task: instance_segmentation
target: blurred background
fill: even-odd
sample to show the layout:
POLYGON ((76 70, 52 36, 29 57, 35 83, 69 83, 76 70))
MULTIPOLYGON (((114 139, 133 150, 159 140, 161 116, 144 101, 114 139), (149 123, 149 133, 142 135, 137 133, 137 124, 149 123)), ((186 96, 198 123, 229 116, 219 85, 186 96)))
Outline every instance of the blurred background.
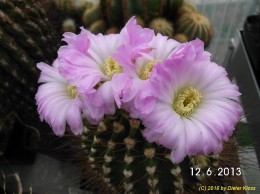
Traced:
POLYGON ((0 193, 12 193, 65 194, 90 193, 79 188, 82 182, 80 175, 82 161, 75 163, 79 156, 71 159, 71 155, 78 151, 82 152, 82 147, 69 134, 63 138, 55 137, 47 124, 40 122, 34 98, 37 88, 37 83, 39 72, 36 67, 36 63, 42 61, 51 64, 57 55, 57 50, 62 44, 61 40, 63 32, 79 33, 79 27, 83 26, 94 33, 118 33, 125 23, 132 16, 136 14, 138 23, 143 26, 152 28, 157 32, 164 34, 181 42, 185 42, 198 37, 204 41, 206 50, 212 53, 212 60, 226 68, 230 77, 240 88, 242 94, 241 101, 245 110, 245 115, 236 135, 240 163, 243 170, 243 180, 246 185, 257 187, 257 191, 249 193, 260 193, 260 175, 259 171, 260 151, 260 102, 259 81, 260 62, 259 58, 260 48, 260 0, 176 0, 166 1, 148 0, 146 4, 147 8, 143 10, 142 1, 134 0, 111 1, 101 0, 50 0, 46 1, 22 0, 0 0, 0 193))

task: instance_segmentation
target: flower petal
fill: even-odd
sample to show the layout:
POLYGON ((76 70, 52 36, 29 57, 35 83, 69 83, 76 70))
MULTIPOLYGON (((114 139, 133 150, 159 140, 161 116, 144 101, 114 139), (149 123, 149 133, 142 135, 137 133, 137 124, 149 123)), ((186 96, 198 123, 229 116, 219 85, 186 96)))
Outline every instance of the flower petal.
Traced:
POLYGON ((98 96, 99 94, 102 98, 102 102, 104 103, 105 114, 114 114, 115 112, 115 102, 113 94, 112 82, 110 81, 108 81, 104 83, 98 88, 98 96))
POLYGON ((83 124, 82 120, 81 111, 79 106, 78 101, 74 100, 70 105, 68 108, 66 117, 67 119, 67 121, 71 129, 75 136, 76 135, 80 135, 83 131, 83 124))

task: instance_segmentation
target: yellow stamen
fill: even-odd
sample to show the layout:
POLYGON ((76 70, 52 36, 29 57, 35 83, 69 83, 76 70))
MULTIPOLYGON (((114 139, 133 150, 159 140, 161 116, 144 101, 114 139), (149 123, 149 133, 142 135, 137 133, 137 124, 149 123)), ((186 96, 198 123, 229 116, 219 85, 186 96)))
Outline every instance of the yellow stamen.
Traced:
POLYGON ((187 117, 194 112, 195 108, 198 106, 201 101, 202 97, 202 94, 196 89, 192 87, 189 87, 182 91, 183 92, 178 93, 174 100, 173 104, 173 108, 180 116, 187 117))
POLYGON ((111 79, 114 74, 117 73, 122 73, 123 71, 122 67, 111 57, 110 57, 106 59, 104 65, 104 71, 105 75, 106 75, 111 79))
POLYGON ((76 86, 67 86, 67 90, 69 94, 72 98, 76 98, 77 96, 78 95, 76 90, 77 90, 76 86))
POLYGON ((140 72, 140 79, 145 80, 149 79, 153 68, 156 63, 160 62, 160 60, 153 60, 151 61, 143 66, 143 67, 140 72))

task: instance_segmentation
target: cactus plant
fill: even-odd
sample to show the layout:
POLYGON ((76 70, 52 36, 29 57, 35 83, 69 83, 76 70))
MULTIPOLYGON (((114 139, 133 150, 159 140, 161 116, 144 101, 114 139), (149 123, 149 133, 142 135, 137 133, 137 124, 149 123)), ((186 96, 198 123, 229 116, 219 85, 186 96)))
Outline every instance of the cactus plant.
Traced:
POLYGON ((190 40, 195 38, 196 37, 203 40, 205 44, 205 45, 209 44, 210 39, 212 35, 212 28, 210 23, 207 17, 197 12, 191 12, 193 13, 188 13, 180 16, 176 22, 176 30, 177 32, 185 34, 188 38, 190 40))
POLYGON ((89 175, 85 173, 93 172, 97 174, 94 183, 101 182, 102 186, 100 193, 131 193, 181 193, 185 190, 189 193, 199 191, 199 184, 212 186, 212 182, 219 186, 226 181, 225 176, 218 176, 222 158, 212 154, 220 153, 222 149, 222 143, 230 137, 242 113, 242 108, 238 102, 239 95, 238 88, 229 81, 222 67, 210 61, 209 53, 204 51, 203 42, 199 40, 194 40, 185 44, 181 44, 160 34, 155 35, 153 30, 137 25, 134 16, 127 23, 122 33, 106 36, 100 34, 96 36, 81 28, 80 35, 64 34, 64 40, 68 43, 58 51, 59 56, 52 66, 39 62, 38 67, 44 76, 51 79, 43 79, 35 96, 40 117, 52 127, 55 134, 59 136, 64 135, 66 126, 71 128, 72 134, 77 135, 83 134, 79 143, 83 151, 83 181, 88 189, 93 180, 88 179, 89 175), (209 70, 214 73, 215 79, 208 74, 209 70), (206 114, 209 121, 203 121, 206 114), (199 168, 199 173, 193 170, 199 168), (223 115, 227 115, 226 121, 223 115))
POLYGON ((174 35, 173 38, 174 39, 178 41, 179 42, 183 43, 188 41, 188 39, 186 35, 181 33, 178 33, 174 35))
POLYGON ((64 20, 62 26, 63 33, 64 32, 76 32, 76 25, 74 20, 70 18, 68 18, 64 20))
POLYGON ((151 21, 149 25, 149 28, 153 29, 155 32, 156 33, 160 33, 169 37, 171 37, 173 35, 174 31, 172 23, 168 21, 164 18, 159 18, 161 17, 157 18, 156 18, 151 21))
POLYGON ((101 20, 98 20, 92 23, 88 29, 90 31, 95 34, 101 33, 105 33, 106 29, 106 24, 104 20, 100 19, 101 20))
POLYGON ((88 27, 94 22, 100 18, 99 10, 99 6, 93 6, 85 10, 82 16, 82 21, 84 26, 87 27, 88 27))
POLYGON ((178 11, 183 5, 185 1, 183 0, 169 0, 167 5, 168 9, 168 17, 170 17, 172 19, 176 17, 176 14, 178 11))
POLYGON ((165 1, 157 0, 149 0, 139 1, 135 0, 111 1, 102 0, 104 1, 101 1, 101 9, 102 11, 108 19, 109 24, 116 25, 114 24, 123 26, 122 20, 120 20, 123 16, 125 22, 131 17, 135 15, 135 16, 139 16, 141 18, 146 22, 144 23, 148 23, 153 19, 157 17, 162 16, 170 17, 174 15, 175 15, 176 10, 182 5, 183 0, 169 0, 165 1))
POLYGON ((73 0, 55 0, 55 2, 59 10, 63 11, 61 12, 69 13, 73 12, 74 7, 73 2, 73 0))
POLYGON ((37 61, 45 61, 47 62, 53 60, 58 45, 56 41, 56 36, 51 24, 48 20, 47 15, 41 5, 44 3, 32 0, 0 0, 0 39, 1 43, 0 50, 0 61, 1 87, 0 91, 2 98, 0 103, 6 107, 4 112, 1 112, 1 120, 7 116, 10 112, 14 111, 25 120, 28 120, 32 118, 34 112, 36 115, 34 101, 32 100, 37 86, 36 81, 39 75, 35 65, 37 61))
MULTIPOLYGON (((170 151, 155 143, 149 143, 143 138, 142 133, 143 127, 140 120, 132 119, 124 112, 118 111, 115 115, 106 117, 104 121, 95 126, 91 125, 85 120, 85 129, 81 138, 81 147, 85 154, 81 155, 85 160, 82 172, 82 177, 86 182, 82 182, 82 187, 89 187, 91 181, 88 181, 89 166, 96 174, 97 178, 92 183, 92 190, 95 184, 99 184, 98 193, 173 193, 197 193, 200 185, 207 186, 227 184, 230 180, 230 177, 212 176, 196 176, 191 172, 191 168, 199 168, 204 173, 209 172, 216 175, 218 167, 228 167, 229 158, 227 154, 236 155, 234 143, 232 139, 225 146, 223 154, 206 156, 200 155, 188 157, 180 164, 173 164, 169 159, 170 151)), ((232 162, 232 167, 236 168, 240 164, 232 162)))
POLYGON ((84 11, 70 11, 74 9, 75 6, 72 2, 69 8, 64 9, 66 0, 59 0, 57 5, 60 11, 64 10, 65 14, 63 17, 75 18, 75 23, 78 23, 78 27, 82 25, 96 34, 100 32, 102 33, 108 30, 109 28, 114 27, 121 29, 126 21, 132 16, 136 16, 138 24, 144 27, 149 27, 155 30, 155 32, 172 37, 177 33, 185 34, 189 41, 197 37, 204 41, 207 45, 212 34, 210 23, 207 18, 199 13, 195 5, 188 1, 180 0, 141 0, 143 1, 135 0, 102 0, 95 5, 90 3, 86 6, 84 11), (189 13, 205 22, 198 27, 197 26, 198 21, 188 22, 183 28, 179 21, 188 13, 189 13), (101 19, 105 22, 101 26, 101 19), (78 18, 82 18, 80 23, 78 18), (210 29, 206 32, 205 28, 210 29), (176 30, 172 29, 179 28, 176 30))
POLYGON ((177 12, 177 17, 178 17, 184 14, 189 13, 198 12, 198 11, 195 5, 189 1, 185 0, 184 2, 183 0, 183 3, 179 8, 177 12))

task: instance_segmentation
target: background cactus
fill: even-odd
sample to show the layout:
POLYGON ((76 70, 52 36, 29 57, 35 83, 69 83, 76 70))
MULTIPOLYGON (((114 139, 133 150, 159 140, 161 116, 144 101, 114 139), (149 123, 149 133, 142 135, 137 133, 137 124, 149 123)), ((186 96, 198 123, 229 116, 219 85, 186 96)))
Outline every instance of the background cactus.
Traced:
POLYGON ((179 8, 177 11, 177 17, 178 17, 184 14, 189 13, 198 12, 198 11, 195 5, 189 1, 188 0, 184 0, 186 1, 183 1, 183 3, 179 8))
MULTIPOLYGON (((199 185, 207 186, 218 185, 222 185, 230 181, 230 177, 216 176, 217 168, 222 166, 226 167, 230 166, 228 158, 232 158, 236 153, 235 147, 232 139, 226 146, 222 155, 214 155, 204 156, 200 155, 192 157, 187 157, 181 164, 173 164, 169 159, 170 151, 155 143, 151 144, 146 141, 142 135, 142 125, 139 120, 129 118, 126 113, 118 111, 114 116, 108 116, 97 126, 89 125, 85 120, 85 129, 81 139, 81 144, 84 154, 79 157, 80 159, 84 158, 86 166, 83 165, 82 176, 83 182, 82 187, 88 188, 91 182, 93 185, 98 184, 97 193, 104 193, 181 193, 185 192, 190 193, 197 193, 199 185), (199 167, 204 174, 210 168, 212 176, 196 176, 191 174, 191 167, 199 167), (88 179, 89 165, 97 175, 96 181, 88 179), (232 155, 226 155, 227 153, 232 155)), ((238 166, 238 159, 230 165, 235 168, 238 166)))
POLYGON ((150 28, 152 29, 156 32, 154 33, 158 33, 158 32, 166 36, 171 37, 173 35, 174 31, 172 23, 165 19, 166 18, 161 18, 159 17, 154 19, 150 22, 149 27, 150 28))
MULTIPOLYGON (((39 73, 36 67, 36 63, 41 61, 50 62, 56 57, 56 53, 58 46, 58 38, 49 20, 45 11, 42 7, 48 7, 48 2, 44 2, 31 0, 0 0, 0 53, 0 92, 1 100, 0 107, 0 124, 1 128, 13 128, 10 124, 11 120, 16 120, 19 116, 19 120, 34 126, 39 124, 38 116, 34 99, 37 87, 37 81, 39 77, 39 73)), ((1 133, 7 133, 7 130, 2 130, 1 133)), ((8 139, 4 138, 4 142, 8 139)))
POLYGON ((208 46, 212 32, 212 28, 210 23, 207 17, 197 12, 191 12, 193 13, 189 13, 181 15, 178 19, 176 23, 176 30, 177 32, 185 34, 187 36, 188 40, 192 39, 195 37, 197 37, 203 40, 206 46, 207 44, 208 46))
MULTIPOLYGON (((104 0, 96 1, 95 5, 93 1, 87 0, 85 1, 81 0, 78 2, 85 2, 81 9, 75 9, 76 5, 76 1, 56 0, 56 4, 61 13, 64 23, 68 17, 75 20, 75 23, 78 27, 83 25, 86 28, 94 33, 104 32, 108 31, 108 29, 116 27, 120 30, 131 16, 136 16, 144 28, 147 27, 154 29, 156 33, 159 32, 172 38, 178 33, 186 35, 188 41, 195 39, 197 37, 204 41, 206 45, 208 44, 211 36, 212 36, 211 25, 207 18, 199 13, 195 5, 188 1, 180 0, 141 0, 143 1, 135 0, 104 0), (193 17, 200 18, 204 23, 198 22, 198 20, 192 19, 185 23, 184 27, 180 24, 183 20, 184 15, 189 13, 193 17)), ((64 28, 63 31, 68 30, 64 28)))

